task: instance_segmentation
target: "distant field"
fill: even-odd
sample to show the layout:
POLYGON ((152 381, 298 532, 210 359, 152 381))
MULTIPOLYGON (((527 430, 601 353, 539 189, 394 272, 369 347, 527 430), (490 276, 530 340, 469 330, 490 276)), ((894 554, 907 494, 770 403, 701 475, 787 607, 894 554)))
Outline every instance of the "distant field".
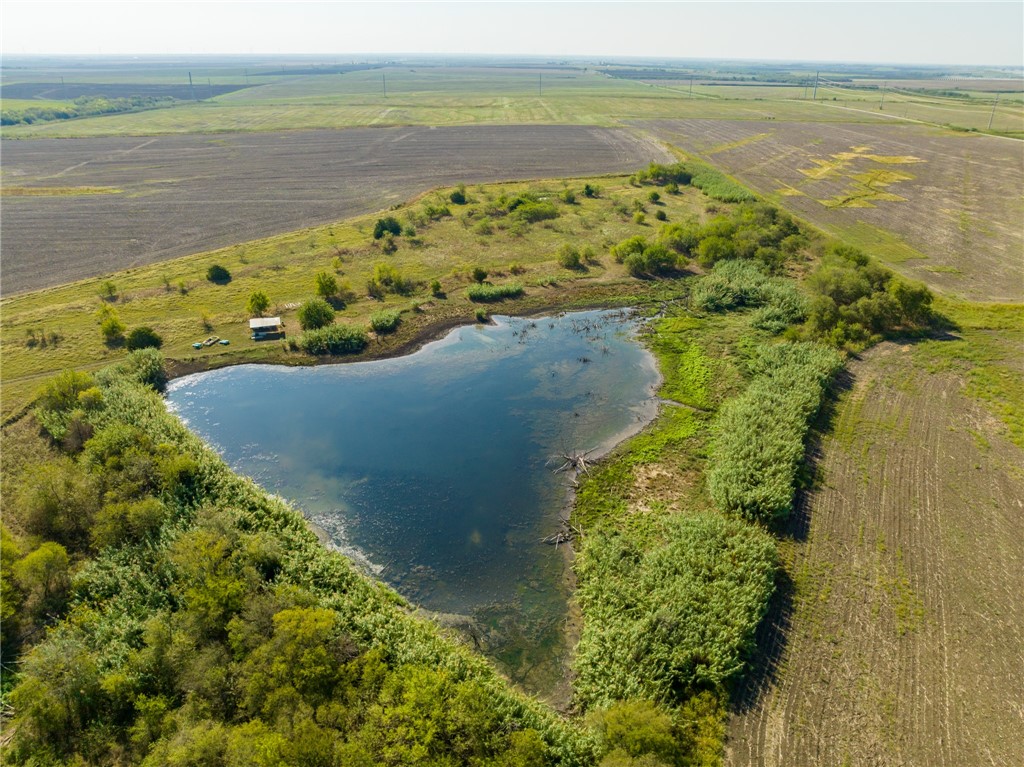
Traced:
POLYGON ((887 118, 872 113, 822 109, 817 104, 796 100, 725 99, 690 96, 685 90, 608 77, 591 70, 542 70, 482 68, 412 68, 358 71, 345 74, 263 78, 250 77, 252 87, 201 102, 182 104, 170 109, 6 128, 8 138, 49 137, 74 137, 246 131, 271 131, 384 125, 559 124, 615 126, 633 119, 694 117, 747 120, 783 119, 835 122, 880 122, 887 118))
POLYGON ((862 247, 904 272, 942 291, 978 300, 1024 302, 1024 196, 1024 143, 1007 139, 950 132, 909 125, 821 125, 805 123, 682 120, 640 125, 666 141, 708 159, 768 197, 833 234, 862 247))
POLYGON ((222 84, 212 85, 204 81, 197 81, 190 87, 187 83, 178 85, 162 84, 143 84, 123 83, 113 84, 91 83, 18 83, 0 87, 0 96, 5 102, 9 99, 73 100, 80 97, 92 97, 119 98, 135 96, 160 98, 166 97, 184 100, 217 96, 248 87, 243 84, 228 85, 222 84))
MULTIPOLYGON (((921 349, 886 342, 852 364, 852 388, 840 398, 831 432, 823 441, 818 461, 819 486, 810 495, 785 547, 787 585, 761 632, 768 654, 760 684, 753 680, 729 729, 726 763, 732 767, 801 767, 805 765, 987 765, 1013 767, 1024 763, 1022 716, 1024 624, 1024 548, 1020 534, 1024 478, 1024 453, 1007 439, 1005 430, 980 404, 964 396, 966 380, 934 364, 950 341, 929 341, 921 349)), ((1019 332, 1002 344, 1020 379, 1019 332)), ((981 333, 964 334, 966 354, 992 346, 981 333)))
POLYGON ((477 128, 405 128, 209 136, 168 136, 156 138, 4 142, 3 185, 28 190, 5 198, 0 215, 3 232, 3 291, 4 295, 59 284, 385 208, 429 188, 444 184, 627 172, 668 156, 660 146, 623 130, 562 126, 481 127, 477 128), (116 190, 108 194, 75 194, 75 188, 116 190), (48 192, 32 196, 35 186, 48 192))

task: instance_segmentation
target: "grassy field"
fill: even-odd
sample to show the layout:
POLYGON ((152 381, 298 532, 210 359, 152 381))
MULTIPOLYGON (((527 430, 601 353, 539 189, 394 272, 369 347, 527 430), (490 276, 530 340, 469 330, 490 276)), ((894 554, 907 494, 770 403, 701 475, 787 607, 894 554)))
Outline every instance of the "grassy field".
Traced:
POLYGON ((257 131, 389 125, 457 125, 521 123, 615 125, 631 119, 689 117, 752 120, 775 119, 872 122, 886 119, 869 113, 857 114, 825 109, 819 104, 786 99, 758 101, 737 93, 734 98, 693 98, 678 89, 607 77, 592 70, 511 71, 503 69, 387 68, 336 75, 310 75, 281 79, 196 103, 185 103, 170 109, 8 128, 4 133, 8 138, 102 136, 257 131))
POLYGON ((898 270, 946 293, 976 300, 1024 302, 1024 233, 1019 225, 1024 218, 1024 161, 1019 144, 1009 139, 946 131, 911 125, 835 125, 824 131, 814 123, 783 123, 755 124, 736 121, 685 120, 638 123, 654 134, 725 169, 763 195, 837 237, 862 248, 898 270))
POLYGON ((491 126, 483 128, 407 128, 197 136, 8 142, 4 146, 4 194, 18 192, 5 200, 0 216, 4 233, 4 295, 53 285, 323 223, 387 207, 440 184, 629 172, 654 160, 664 161, 670 156, 657 143, 628 131, 568 126, 491 126), (100 195, 96 188, 122 193, 100 195), (46 269, 38 266, 44 253, 46 269))
MULTIPOLYGON (((624 278, 624 269, 608 256, 608 247, 633 234, 653 234, 654 226, 634 223, 632 201, 646 201, 646 192, 619 177, 470 187, 468 205, 447 204, 452 216, 434 222, 424 212, 426 206, 446 204, 444 194, 435 191, 390 213, 416 227, 416 237, 397 237, 398 252, 386 256, 371 237, 376 215, 298 231, 2 300, 3 413, 6 417, 25 405, 43 378, 65 367, 94 369, 119 358, 125 352, 104 346, 95 313, 105 304, 114 308, 128 327, 151 325, 165 338, 165 354, 188 365, 261 361, 310 362, 308 357, 288 353, 280 343, 249 341, 247 299, 257 288, 267 291, 272 303, 271 313, 283 316, 290 335, 299 333, 294 310, 314 293, 314 275, 327 270, 351 290, 352 297, 338 319, 363 325, 383 303, 366 297, 366 286, 376 264, 387 261, 417 285, 408 297, 389 295, 383 306, 401 309, 405 320, 401 331, 378 343, 379 351, 402 346, 428 323, 471 322, 476 311, 465 295, 473 266, 488 270, 494 283, 518 281, 527 287, 525 303, 562 303, 566 284, 589 284, 624 278), (566 188, 577 191, 575 204, 558 203, 558 219, 527 225, 485 215, 484 209, 502 194, 531 189, 554 200, 566 188), (594 248, 597 260, 579 271, 558 267, 556 250, 565 239, 594 248), (226 267, 233 277, 227 285, 212 284, 204 275, 213 263, 226 267), (214 334, 232 343, 196 352, 190 345, 214 334), (99 293, 107 280, 115 285, 116 299, 106 302, 99 293), (583 198, 582 188, 588 181, 601 189, 599 198, 583 198), (439 279, 445 298, 432 297, 427 283, 439 279), (56 334, 56 342, 37 342, 56 334)), ((646 203, 651 219, 656 211, 664 211, 668 221, 704 214, 706 199, 695 189, 685 189, 678 195, 665 195, 657 205, 646 203)))

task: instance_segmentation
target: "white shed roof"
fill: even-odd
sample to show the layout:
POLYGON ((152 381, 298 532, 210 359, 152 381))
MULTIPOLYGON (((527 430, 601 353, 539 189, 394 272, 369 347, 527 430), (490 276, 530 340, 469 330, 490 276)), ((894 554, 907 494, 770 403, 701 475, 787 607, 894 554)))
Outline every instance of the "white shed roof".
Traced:
POLYGON ((281 321, 280 317, 272 317, 268 318, 257 318, 249 320, 250 329, 257 330, 269 328, 275 328, 281 325, 281 321))

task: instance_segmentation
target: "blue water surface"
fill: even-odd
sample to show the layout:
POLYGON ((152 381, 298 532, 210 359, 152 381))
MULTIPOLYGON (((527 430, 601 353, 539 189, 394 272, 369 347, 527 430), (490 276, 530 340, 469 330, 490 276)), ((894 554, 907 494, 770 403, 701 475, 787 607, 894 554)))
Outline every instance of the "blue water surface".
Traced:
POLYGON ((433 611, 481 617, 490 624, 493 646, 512 635, 535 642, 558 625, 565 608, 566 556, 540 539, 557 531, 567 498, 568 475, 555 472, 566 453, 601 449, 640 427, 653 415, 658 374, 653 358, 635 339, 638 321, 625 311, 591 311, 534 319, 495 317, 493 325, 462 327, 411 355, 396 359, 304 368, 246 365, 197 374, 173 381, 167 392, 168 405, 240 472, 294 503, 333 543, 415 603, 433 611))

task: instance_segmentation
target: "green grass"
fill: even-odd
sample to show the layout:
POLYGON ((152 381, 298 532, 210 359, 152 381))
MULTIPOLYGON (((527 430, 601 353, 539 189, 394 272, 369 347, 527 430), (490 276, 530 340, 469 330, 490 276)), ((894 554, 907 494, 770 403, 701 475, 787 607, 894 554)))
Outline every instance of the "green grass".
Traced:
POLYGON ((951 372, 963 376, 965 381, 964 393, 978 402, 1003 423, 1010 441, 1024 448, 1024 361, 1020 355, 1024 345, 1024 306, 999 304, 974 304, 941 298, 936 303, 936 310, 951 321, 955 328, 949 337, 921 341, 914 346, 914 353, 932 373, 951 372))

